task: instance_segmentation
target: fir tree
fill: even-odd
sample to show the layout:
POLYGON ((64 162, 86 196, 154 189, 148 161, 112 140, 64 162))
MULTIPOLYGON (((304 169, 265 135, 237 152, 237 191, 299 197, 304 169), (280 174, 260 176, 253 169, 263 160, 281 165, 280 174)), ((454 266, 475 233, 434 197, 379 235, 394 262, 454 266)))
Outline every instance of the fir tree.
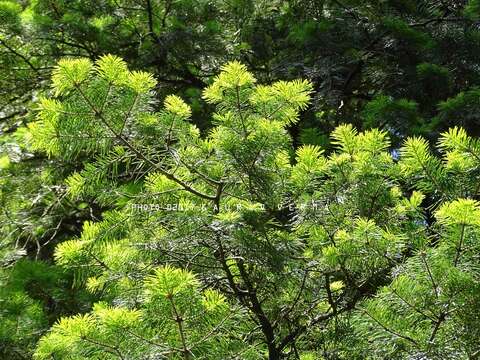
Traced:
MULTIPOLYGON (((166 357, 335 359, 396 358, 478 358, 476 224, 464 216, 478 212, 478 71, 479 1, 359 1, 355 0, 275 1, 168 1, 4 0, 0 2, 0 346, 1 359, 30 359, 38 340, 56 321, 75 325, 72 333, 55 325, 50 335, 75 350, 63 357, 166 357), (198 322, 184 320, 186 352, 169 306, 158 309, 147 293, 151 277, 164 268, 191 274, 192 311, 203 310, 198 322), (115 313, 136 319, 135 334, 144 339, 133 344, 122 326, 114 329, 101 316, 115 313), (198 299, 206 299, 213 290, 233 316, 211 319, 198 299), (85 326, 80 317, 99 330, 87 338, 105 345, 94 346, 78 337, 77 328, 85 326), (158 319, 165 320, 168 337, 158 319)), ((48 334, 37 348, 38 356, 48 357, 52 341, 48 334)))
POLYGON ((38 358, 77 356, 81 357, 144 358, 161 354, 167 357, 240 358, 403 358, 414 356, 470 358, 478 353, 475 340, 478 327, 465 308, 475 313, 477 300, 476 260, 478 203, 471 198, 478 196, 478 143, 458 127, 441 136, 438 147, 442 157, 435 156, 423 138, 408 138, 399 156, 391 152, 387 132, 375 129, 359 133, 350 125, 337 126, 330 139, 336 150, 327 155, 318 146, 306 145, 294 151, 286 127, 296 122, 310 100, 311 85, 305 81, 278 82, 261 86, 240 62, 227 63, 202 96, 216 107, 213 130, 203 136, 190 121, 191 109, 179 96, 168 96, 160 112, 152 112, 154 78, 146 73, 129 71, 121 59, 107 55, 94 63, 81 59, 60 61, 52 77, 56 97, 42 99, 37 122, 31 125, 31 146, 56 158, 88 158, 81 169, 66 180, 70 199, 97 200, 101 205, 116 205, 97 222, 85 222, 80 237, 61 243, 55 250, 56 263, 75 272, 77 286, 84 286, 103 300, 88 314, 62 319, 40 342, 36 352, 38 358), (426 195, 435 202, 427 208, 423 206, 426 195), (433 210, 434 218, 426 221, 427 210, 433 210))

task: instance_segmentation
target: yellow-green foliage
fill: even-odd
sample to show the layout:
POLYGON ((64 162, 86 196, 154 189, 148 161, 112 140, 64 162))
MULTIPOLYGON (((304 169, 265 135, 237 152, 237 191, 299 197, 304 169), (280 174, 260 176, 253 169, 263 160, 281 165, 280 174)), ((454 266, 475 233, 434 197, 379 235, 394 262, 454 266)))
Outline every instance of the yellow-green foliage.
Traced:
POLYGON ((122 306, 110 306, 105 303, 96 303, 90 313, 60 319, 40 341, 34 355, 35 359, 49 359, 53 358, 80 359, 98 355, 105 359, 124 358, 141 358, 147 354, 160 353, 169 358, 176 358, 184 354, 184 349, 193 357, 205 359, 220 358, 241 343, 234 346, 216 346, 227 340, 218 331, 220 327, 229 323, 232 309, 223 295, 212 289, 201 292, 198 282, 193 274, 185 270, 165 266, 157 269, 145 279, 143 297, 139 298, 141 305, 140 309, 132 309, 122 306), (205 347, 209 343, 209 352, 205 354, 205 347), (159 321, 163 322, 161 327, 155 326, 159 321))
POLYGON ((480 210, 477 200, 480 147, 462 128, 453 128, 441 135, 436 150, 422 137, 407 138, 400 149, 392 147, 387 131, 375 129, 358 131, 351 125, 339 125, 331 134, 331 148, 307 144, 294 149, 288 129, 309 105, 312 85, 304 80, 282 81, 260 86, 244 64, 228 62, 203 93, 203 98, 214 107, 213 127, 203 134, 191 123, 192 108, 177 95, 166 96, 159 111, 153 111, 155 80, 147 73, 130 72, 122 60, 108 54, 94 63, 88 60, 62 60, 54 72, 55 99, 42 99, 37 122, 31 127, 32 145, 53 157, 88 160, 64 181, 71 199, 83 199, 111 208, 97 222, 85 222, 81 234, 55 247, 55 262, 75 273, 76 287, 83 286, 104 301, 85 314, 61 319, 41 341, 35 354, 38 359, 116 358, 141 359, 156 356, 175 359, 278 358, 294 356, 307 359, 347 352, 349 342, 355 343, 355 359, 372 351, 372 359, 395 358, 406 353, 435 358, 441 353, 469 357, 477 346, 467 332, 479 331, 478 326, 463 315, 462 306, 474 314, 478 309, 478 242, 480 210), (326 339, 320 351, 315 345, 319 338, 326 339))

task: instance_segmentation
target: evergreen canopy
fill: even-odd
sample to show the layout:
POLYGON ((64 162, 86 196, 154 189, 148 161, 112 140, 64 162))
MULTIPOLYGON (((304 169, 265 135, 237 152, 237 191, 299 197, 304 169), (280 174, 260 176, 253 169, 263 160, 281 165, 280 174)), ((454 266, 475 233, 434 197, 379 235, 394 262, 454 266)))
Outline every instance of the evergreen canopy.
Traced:
POLYGON ((477 114, 480 82, 478 60, 480 5, 479 1, 359 1, 355 0, 271 1, 116 0, 112 1, 0 0, 0 358, 8 360, 33 359, 97 360, 198 359, 326 359, 480 359, 480 145, 477 114))
POLYGON ((75 272, 76 284, 101 298, 91 312, 61 319, 38 343, 35 358, 97 358, 143 359, 161 356, 168 358, 263 358, 340 356, 385 358, 419 356, 449 358, 470 357, 478 351, 475 315, 478 311, 478 265, 480 204, 470 198, 477 194, 479 144, 458 127, 441 135, 435 157, 423 138, 409 138, 401 149, 398 161, 391 152, 387 133, 376 129, 358 133, 351 125, 341 125, 332 134, 333 152, 327 155, 317 146, 303 145, 293 153, 291 139, 286 129, 310 103, 311 84, 305 81, 276 82, 270 85, 257 85, 254 76, 239 62, 228 63, 203 94, 204 100, 215 105, 214 126, 204 137, 190 121, 191 109, 180 97, 168 95, 160 112, 152 112, 154 79, 147 73, 129 71, 121 59, 107 55, 93 63, 84 59, 60 61, 53 74, 54 97, 41 99, 37 120, 29 128, 33 148, 63 160, 83 159, 83 168, 66 178, 67 198, 98 202, 102 207, 112 207, 100 221, 84 223, 81 235, 56 246, 55 263, 75 272), (422 206, 427 195, 436 202, 426 208, 422 206))

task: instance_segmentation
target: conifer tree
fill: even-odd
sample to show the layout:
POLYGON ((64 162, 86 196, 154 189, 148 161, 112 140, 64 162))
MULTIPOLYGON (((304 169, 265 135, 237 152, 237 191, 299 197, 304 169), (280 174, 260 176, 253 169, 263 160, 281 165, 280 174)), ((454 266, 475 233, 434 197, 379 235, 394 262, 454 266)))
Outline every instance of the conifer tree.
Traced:
POLYGON ((477 0, 362 1, 354 0, 270 1, 115 0, 1 0, 0 13, 0 359, 31 359, 38 340, 56 322, 83 327, 83 317, 97 329, 88 339, 117 349, 92 345, 57 324, 38 346, 37 356, 108 357, 176 357, 342 359, 478 358, 476 223, 463 216, 477 213, 479 196, 478 175, 478 72, 479 4, 477 0), (154 303, 148 299, 149 278, 164 268, 191 274, 194 280, 192 310, 202 309, 201 322, 185 321, 187 351, 182 350, 182 341, 169 307, 152 315, 154 303), (134 344, 123 328, 112 328, 102 316, 115 313, 136 318, 135 334, 144 338, 134 344), (211 319, 203 303, 214 290, 233 316, 211 319), (173 338, 162 333, 163 326, 151 320, 157 316, 172 329, 173 338), (61 346, 73 348, 66 356, 61 346))
POLYGON ((424 138, 409 138, 398 155, 391 152, 387 132, 375 129, 358 133, 350 124, 337 127, 330 138, 335 150, 327 155, 319 146, 305 145, 294 151, 287 127, 296 122, 310 100, 311 84, 301 80, 260 85, 240 62, 227 63, 202 96, 216 107, 213 129, 204 136, 190 121, 191 109, 179 96, 167 96, 160 111, 153 111, 155 80, 149 73, 130 71, 121 59, 108 55, 96 61, 64 59, 57 65, 52 80, 56 97, 42 99, 36 122, 30 126, 32 147, 54 158, 84 159, 84 166, 66 180, 69 198, 98 202, 113 209, 103 213, 101 221, 85 221, 81 236, 59 244, 54 252, 57 264, 75 272, 77 286, 84 287, 101 299, 90 313, 60 320, 40 342, 35 357, 146 358, 157 355, 172 358, 360 358, 407 358, 412 356, 473 358, 478 352, 475 341, 479 326, 462 310, 476 311, 478 281, 476 277, 477 220, 478 172, 478 142, 456 127, 441 136, 438 147, 443 157, 434 156, 424 138), (424 206, 427 195, 434 203, 424 206))

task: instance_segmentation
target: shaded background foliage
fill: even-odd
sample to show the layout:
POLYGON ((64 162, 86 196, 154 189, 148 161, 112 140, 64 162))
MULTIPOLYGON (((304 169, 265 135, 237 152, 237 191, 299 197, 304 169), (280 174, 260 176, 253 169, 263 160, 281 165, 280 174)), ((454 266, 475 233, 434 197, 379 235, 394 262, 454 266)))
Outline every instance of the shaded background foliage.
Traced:
POLYGON ((463 121, 469 130, 475 131, 475 118, 452 120, 451 113, 456 114, 467 106, 475 106, 475 88, 479 80, 477 54, 479 45, 478 14, 475 2, 455 1, 232 1, 37 1, 3 1, 2 59, 5 71, 2 102, 7 109, 6 117, 20 110, 7 104, 19 104, 18 96, 30 96, 34 87, 45 87, 44 79, 50 68, 59 58, 85 56, 94 59, 108 53, 115 54, 126 60, 132 68, 152 71, 159 81, 158 97, 163 98, 168 93, 181 91, 194 105, 195 120, 202 128, 207 127, 208 108, 198 102, 199 93, 219 66, 229 60, 236 59, 246 63, 261 81, 273 81, 277 79, 309 78, 315 85, 315 102, 310 114, 305 114, 301 128, 316 128, 327 134, 338 122, 352 122, 358 127, 382 127, 401 137, 412 132, 432 135, 451 125, 450 121, 463 121), (463 91, 470 91, 461 100, 456 97, 463 91))

